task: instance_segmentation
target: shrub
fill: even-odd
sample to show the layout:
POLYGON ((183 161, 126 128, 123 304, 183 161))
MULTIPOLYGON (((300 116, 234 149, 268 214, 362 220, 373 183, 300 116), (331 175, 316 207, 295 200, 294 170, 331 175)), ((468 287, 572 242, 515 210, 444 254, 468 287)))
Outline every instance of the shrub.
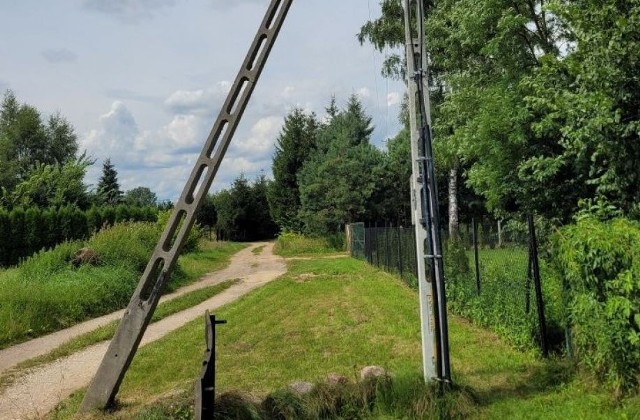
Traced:
POLYGON ((603 223, 592 217, 584 217, 574 225, 563 228, 553 239, 554 262, 563 278, 568 319, 572 327, 572 335, 575 354, 581 366, 601 381, 613 387, 618 395, 637 387, 640 373, 640 224, 620 218, 603 223))

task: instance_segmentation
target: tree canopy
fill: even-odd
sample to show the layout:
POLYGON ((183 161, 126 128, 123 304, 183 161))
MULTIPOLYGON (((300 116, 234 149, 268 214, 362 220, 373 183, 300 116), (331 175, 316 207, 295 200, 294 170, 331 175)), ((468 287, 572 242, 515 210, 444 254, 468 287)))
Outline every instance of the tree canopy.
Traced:
POLYGON ((12 91, 6 91, 0 106, 0 187, 11 193, 17 184, 27 179, 35 165, 58 165, 63 166, 67 163, 76 159, 76 154, 78 150, 77 137, 71 124, 58 113, 50 116, 45 123, 40 113, 36 108, 26 104, 20 104, 12 91))
MULTIPOLYGON (((597 2, 586 0, 438 0, 427 3, 427 40, 431 63, 431 79, 438 164, 445 167, 460 165, 464 181, 486 200, 487 207, 499 216, 515 212, 533 211, 559 221, 569 221, 582 200, 604 200, 627 212, 631 211, 640 194, 639 174, 633 170, 640 158, 638 135, 638 59, 640 5, 612 0, 597 2)), ((381 0, 383 16, 364 24, 359 35, 360 42, 369 42, 379 49, 403 46, 402 6, 400 0, 381 0)), ((387 60, 383 73, 398 78, 405 70, 401 52, 387 60)))

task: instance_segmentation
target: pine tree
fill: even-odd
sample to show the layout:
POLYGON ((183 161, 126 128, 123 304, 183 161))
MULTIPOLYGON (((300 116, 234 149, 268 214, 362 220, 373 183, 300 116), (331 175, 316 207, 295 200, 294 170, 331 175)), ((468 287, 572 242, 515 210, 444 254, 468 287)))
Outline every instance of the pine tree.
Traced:
POLYGON ((123 193, 120 189, 117 177, 117 172, 114 166, 108 158, 103 165, 103 172, 97 186, 97 194, 100 201, 104 204, 113 206, 121 202, 123 193))
POLYGON ((300 109, 294 109, 285 119, 284 127, 277 141, 276 150, 273 160, 273 172, 274 180, 269 187, 268 198, 271 216, 282 230, 299 231, 302 227, 298 217, 300 205, 300 196, 298 182, 298 174, 302 167, 316 147, 319 124, 314 114, 309 115, 300 109))
MULTIPOLYGON (((366 115, 357 97, 353 96, 349 99, 346 109, 336 113, 323 129, 319 137, 322 144, 303 166, 298 176, 300 196, 300 209, 299 216, 307 233, 320 235, 338 232, 344 223, 360 221, 369 221, 373 216, 371 209, 370 200, 380 180, 383 156, 381 152, 369 143, 372 130, 370 117, 366 115)), ((333 100, 331 107, 335 106, 333 100)))

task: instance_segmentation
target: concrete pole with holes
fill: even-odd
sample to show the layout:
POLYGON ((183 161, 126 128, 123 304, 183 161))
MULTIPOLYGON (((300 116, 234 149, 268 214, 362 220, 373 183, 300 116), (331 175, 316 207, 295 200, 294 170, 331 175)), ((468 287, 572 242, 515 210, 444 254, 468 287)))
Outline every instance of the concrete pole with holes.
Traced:
POLYGON ((80 411, 106 408, 113 404, 121 383, 150 321, 166 283, 174 268, 182 247, 195 220, 195 215, 207 194, 255 87, 289 10, 293 0, 272 0, 246 57, 224 104, 171 216, 169 221, 152 255, 97 372, 87 391, 81 406, 80 411))

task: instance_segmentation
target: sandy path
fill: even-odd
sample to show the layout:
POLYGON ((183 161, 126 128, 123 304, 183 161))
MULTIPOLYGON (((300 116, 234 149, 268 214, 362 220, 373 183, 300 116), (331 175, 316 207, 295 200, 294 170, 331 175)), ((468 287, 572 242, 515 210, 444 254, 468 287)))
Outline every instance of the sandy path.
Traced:
MULTIPOLYGON (((0 420, 39 418, 51 410, 62 400, 68 397, 72 392, 89 384, 108 346, 108 341, 91 346, 70 356, 32 370, 19 378, 0 394, 0 420)), ((234 255, 228 268, 207 276, 202 282, 181 289, 179 293, 184 293, 226 280, 240 278, 241 282, 197 306, 171 316, 151 325, 146 332, 141 345, 145 345, 158 339, 191 321, 203 315, 206 309, 212 310, 224 305, 269 282, 286 272, 284 259, 273 255, 273 243, 256 243, 234 255), (255 255, 250 251, 259 246, 266 246, 260 255, 255 255)), ((48 341, 48 336, 30 342, 41 340, 42 345, 51 347, 41 353, 45 353, 64 341, 84 331, 79 325, 77 330, 70 331, 65 338, 60 338, 58 333, 48 341)), ((25 358, 24 354, 37 351, 21 344, 22 350, 11 353, 9 349, 5 350, 6 354, 15 354, 13 359, 25 358)), ((117 313, 108 316, 114 316, 108 320, 118 318, 117 313)), ((0 358, 4 361, 4 354, 0 352, 0 358)))

